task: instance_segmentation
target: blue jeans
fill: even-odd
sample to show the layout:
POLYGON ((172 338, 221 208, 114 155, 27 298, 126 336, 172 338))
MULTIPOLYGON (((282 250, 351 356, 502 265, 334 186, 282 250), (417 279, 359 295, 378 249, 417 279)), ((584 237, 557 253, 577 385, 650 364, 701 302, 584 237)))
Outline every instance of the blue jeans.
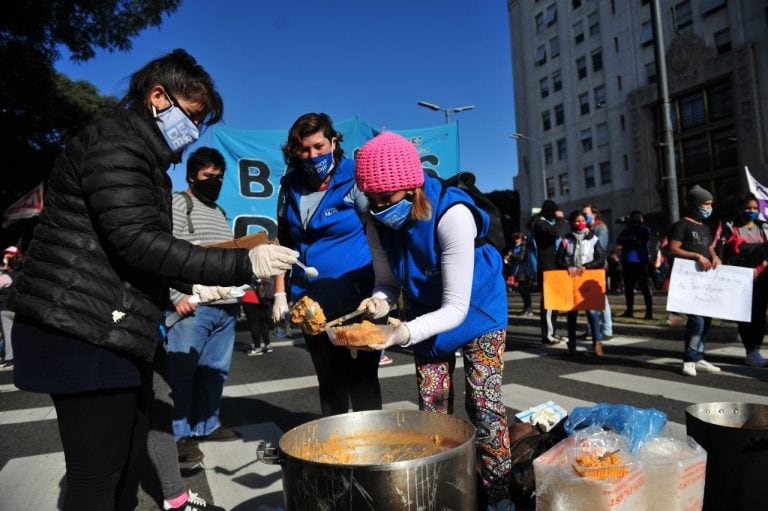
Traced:
POLYGON ((612 321, 612 314, 607 294, 606 293, 605 300, 605 307, 602 313, 603 324, 602 325, 602 336, 613 336, 612 321))
MULTIPOLYGON (((593 338, 593 344, 601 340, 602 336, 600 326, 598 311, 592 310, 587 310, 586 313, 589 329, 593 338)), ((578 311, 568 311, 567 316, 568 346, 569 350, 575 350, 576 344, 576 327, 578 311)))
POLYGON ((683 362, 695 362, 704 359, 705 347, 706 338, 711 324, 711 318, 688 314, 685 329, 685 344, 683 358, 683 362))
POLYGON ((168 367, 174 404, 173 421, 173 428, 176 439, 191 436, 207 436, 220 426, 220 406, 224 383, 228 377, 234 344, 236 321, 239 304, 221 306, 199 306, 194 314, 185 317, 175 323, 168 333, 168 367))

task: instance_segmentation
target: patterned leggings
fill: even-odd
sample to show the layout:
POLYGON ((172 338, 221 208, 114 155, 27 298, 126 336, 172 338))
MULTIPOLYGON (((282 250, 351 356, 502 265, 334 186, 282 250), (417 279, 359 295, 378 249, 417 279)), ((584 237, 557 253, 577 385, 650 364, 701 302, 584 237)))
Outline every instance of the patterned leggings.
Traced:
MULTIPOLYGON (((478 447, 478 452, 481 463, 481 475, 488 502, 492 504, 509 497, 509 473, 511 469, 509 434, 505 408, 501 398, 501 391, 506 331, 500 330, 485 334, 473 340, 462 348, 466 383, 465 407, 471 422, 481 431, 488 429, 489 439, 478 447)), ((456 365, 455 357, 434 359, 416 355, 415 359, 419 392, 419 406, 421 410, 452 414, 454 392, 452 377, 456 365)))

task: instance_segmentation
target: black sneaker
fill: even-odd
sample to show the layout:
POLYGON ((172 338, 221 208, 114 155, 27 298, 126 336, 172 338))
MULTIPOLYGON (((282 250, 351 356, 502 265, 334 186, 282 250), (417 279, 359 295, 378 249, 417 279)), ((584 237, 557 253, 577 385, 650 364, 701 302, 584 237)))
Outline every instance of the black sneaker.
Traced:
POLYGON ((163 501, 163 509, 167 511, 225 511, 224 508, 210 504, 196 494, 191 491, 188 491, 188 498, 187 502, 178 507, 171 507, 167 501, 163 501))
POLYGON ((261 352, 264 353, 272 353, 273 351, 273 347, 272 349, 271 345, 265 345, 265 346, 261 348, 261 352))

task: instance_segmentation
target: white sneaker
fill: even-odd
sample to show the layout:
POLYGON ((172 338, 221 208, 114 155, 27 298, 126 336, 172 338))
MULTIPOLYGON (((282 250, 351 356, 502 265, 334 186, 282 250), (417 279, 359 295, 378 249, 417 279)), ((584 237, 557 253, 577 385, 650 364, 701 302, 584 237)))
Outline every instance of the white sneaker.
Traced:
POLYGON ((696 362, 696 368, 703 371, 713 373, 721 372, 721 368, 714 365, 703 359, 696 362))
POLYGON ((685 375, 694 377, 697 375, 696 368, 696 363, 694 362, 683 362, 682 374, 685 375))
POLYGON ((745 363, 748 366, 753 367, 757 367, 761 368, 766 366, 766 359, 761 355, 760 351, 757 350, 747 353, 745 363))

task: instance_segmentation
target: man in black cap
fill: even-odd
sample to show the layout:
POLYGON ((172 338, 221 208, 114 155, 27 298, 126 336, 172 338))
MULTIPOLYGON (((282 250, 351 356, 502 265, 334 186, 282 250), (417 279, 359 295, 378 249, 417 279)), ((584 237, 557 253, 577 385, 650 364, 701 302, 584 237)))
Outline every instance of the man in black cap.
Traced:
MULTIPOLYGON (((688 206, 683 213, 683 218, 675 223, 670 228, 669 241, 669 255, 675 258, 693 259, 702 270, 708 271, 718 266, 720 261, 714 249, 712 230, 702 222, 712 214, 713 197, 711 193, 696 184, 689 192, 686 197, 688 206)), ((685 346, 684 350, 682 374, 689 376, 696 376, 697 369, 708 372, 721 372, 720 368, 704 360, 705 344, 712 318, 689 314, 685 329, 685 346)))
POLYGON ((555 259, 555 255, 560 239, 565 233, 568 224, 563 217, 563 213, 555 202, 551 200, 545 200, 542 205, 540 213, 533 223, 533 229, 537 250, 538 277, 542 290, 540 309, 540 318, 542 338, 542 342, 547 345, 556 344, 565 340, 555 334, 557 317, 557 311, 544 309, 543 271, 558 269, 555 259))

